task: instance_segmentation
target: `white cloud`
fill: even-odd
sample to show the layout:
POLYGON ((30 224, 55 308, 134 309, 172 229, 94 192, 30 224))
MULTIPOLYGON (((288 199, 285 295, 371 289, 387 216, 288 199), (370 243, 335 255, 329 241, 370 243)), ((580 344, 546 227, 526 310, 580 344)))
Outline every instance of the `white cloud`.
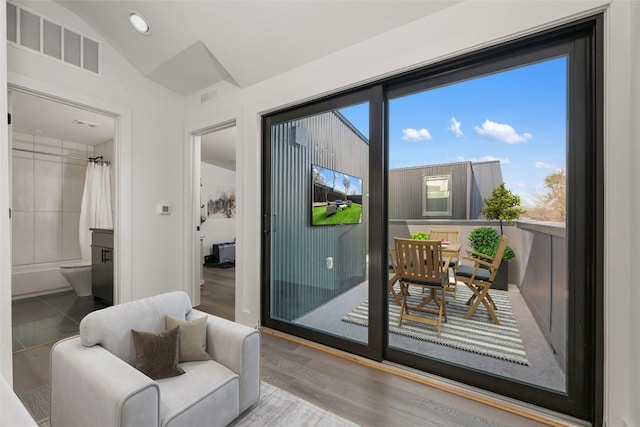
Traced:
POLYGON ((451 123, 448 129, 454 133, 456 137, 460 137, 464 135, 461 129, 461 122, 455 119, 457 118, 453 117, 448 121, 451 123))
POLYGON ((403 134, 402 139, 408 141, 414 141, 431 140, 432 137, 427 129, 423 128, 418 130, 411 128, 402 129, 403 134))
POLYGON ((501 124, 489 120, 485 120, 481 127, 475 126, 474 128, 476 132, 483 136, 503 142, 511 144, 514 144, 531 140, 533 136, 531 133, 526 133, 518 134, 513 127, 507 124, 501 124))
POLYGON ((477 162, 495 161, 497 160, 501 162, 503 164, 509 164, 511 160, 507 157, 505 157, 501 158, 490 155, 488 155, 481 158, 466 158, 463 156, 457 156, 456 160, 460 162, 464 161, 477 162))
POLYGON ((535 167, 538 169, 555 169, 556 167, 548 163, 542 162, 535 162, 535 167))
POLYGON ((535 163, 535 167, 539 169, 556 169, 556 167, 550 164, 540 161, 536 161, 535 163))

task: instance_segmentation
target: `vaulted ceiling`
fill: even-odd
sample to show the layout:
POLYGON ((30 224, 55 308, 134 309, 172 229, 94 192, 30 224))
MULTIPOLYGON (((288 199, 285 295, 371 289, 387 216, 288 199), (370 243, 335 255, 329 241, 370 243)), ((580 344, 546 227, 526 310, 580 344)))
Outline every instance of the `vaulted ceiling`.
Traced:
MULTIPOLYGON (((224 80, 243 88, 259 82, 456 4, 462 0, 197 0, 149 0, 143 1, 87 0, 75 1, 53 0, 75 14, 93 28, 104 41, 117 50, 144 76, 183 96, 192 95, 224 80), (138 12, 149 21, 152 31, 150 35, 141 35, 132 28, 128 19, 130 12, 138 12)), ((15 92, 14 97, 15 131, 67 140, 98 144, 113 137, 113 119, 81 109, 15 92), (99 127, 87 128, 71 124, 76 119, 97 123, 99 127)), ((230 128, 202 136, 202 161, 235 171, 235 128, 230 128)))
POLYGON ((453 5, 459 1, 417 0, 368 0, 346 1, 291 0, 285 1, 259 0, 143 1, 73 1, 57 0, 57 2, 77 15, 99 33, 104 40, 115 48, 145 76, 184 96, 193 94, 222 80, 227 80, 243 88, 264 80, 453 5), (140 13, 148 20, 153 30, 150 35, 139 35, 129 24, 128 17, 132 11, 140 13))

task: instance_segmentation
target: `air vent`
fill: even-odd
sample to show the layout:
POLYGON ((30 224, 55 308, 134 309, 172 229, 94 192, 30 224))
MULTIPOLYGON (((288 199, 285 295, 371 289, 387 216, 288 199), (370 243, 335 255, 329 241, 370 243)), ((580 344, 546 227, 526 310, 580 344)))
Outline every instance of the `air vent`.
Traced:
POLYGON ((212 89, 208 91, 202 94, 201 94, 200 98, 201 104, 205 104, 214 100, 218 98, 218 93, 217 89, 212 89))
POLYGON ((63 26, 33 11, 11 3, 7 1, 7 40, 11 45, 29 50, 40 54, 48 58, 53 59, 96 74, 100 74, 101 51, 99 42, 93 40, 76 31, 63 26))
POLYGON ((17 43, 17 7, 10 3, 6 3, 7 23, 7 40, 10 42, 17 43))
POLYGON ((83 120, 79 119, 76 119, 72 121, 73 124, 85 126, 93 128, 99 126, 99 124, 83 120))

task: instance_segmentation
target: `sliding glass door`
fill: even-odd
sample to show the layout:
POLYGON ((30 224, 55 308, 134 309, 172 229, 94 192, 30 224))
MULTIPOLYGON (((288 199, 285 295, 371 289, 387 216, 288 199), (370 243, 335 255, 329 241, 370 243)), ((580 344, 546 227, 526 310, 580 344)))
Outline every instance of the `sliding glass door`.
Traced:
MULTIPOLYGON (((448 317, 439 336, 432 326, 410 322, 399 329, 394 323, 400 309, 395 300, 390 305, 389 348, 412 353, 416 357, 434 359, 563 393, 567 391, 568 308, 567 251, 567 226, 566 183, 567 168, 568 66, 571 44, 563 44, 555 51, 544 51, 546 57, 517 55, 505 69, 467 79, 469 69, 448 84, 432 86, 428 83, 395 88, 389 92, 389 239, 423 233, 431 239, 445 239, 444 255, 453 257, 448 274, 451 285, 445 295, 448 317), (498 262, 496 276, 491 282, 488 295, 497 306, 493 313, 483 304, 474 309, 467 303, 473 295, 473 287, 464 285, 464 268, 475 267, 474 260, 463 258, 470 249, 493 255, 501 234, 509 239, 502 262, 498 262), (494 205, 502 209, 501 214, 513 213, 523 221, 517 224, 486 221, 494 205), (499 203, 489 204, 493 196, 500 196, 499 203)), ((418 306, 424 299, 419 295, 408 298, 407 304, 418 306)), ((436 316, 419 311, 420 315, 428 319, 436 316)), ((487 264, 476 264, 488 271, 487 264)), ((426 308, 436 308, 431 302, 426 308)))
POLYGON ((264 129, 268 145, 268 186, 263 190, 270 195, 265 200, 264 229, 268 243, 263 248, 269 254, 268 287, 263 303, 270 316, 265 322, 289 331, 295 331, 322 340, 322 335, 335 346, 339 339, 348 342, 347 348, 360 348, 359 352, 369 354, 369 319, 366 305, 369 298, 370 272, 370 233, 371 199, 369 120, 370 114, 370 90, 334 99, 328 102, 275 115, 266 120, 264 129), (352 308, 361 305, 361 309, 356 317, 345 318, 352 308))
POLYGON ((599 17, 443 62, 322 100, 263 117, 263 253, 262 325, 380 361, 386 360, 588 420, 598 420, 602 405, 602 323, 603 209, 601 71, 602 23, 599 17), (441 240, 444 271, 449 275, 445 293, 435 292, 435 302, 443 298, 446 314, 439 334, 436 327, 409 319, 398 322, 403 301, 416 316, 434 316, 413 309, 430 305, 434 294, 420 286, 400 288, 403 267, 393 250, 395 238, 441 240), (484 264, 467 255, 467 250, 485 253, 484 264))

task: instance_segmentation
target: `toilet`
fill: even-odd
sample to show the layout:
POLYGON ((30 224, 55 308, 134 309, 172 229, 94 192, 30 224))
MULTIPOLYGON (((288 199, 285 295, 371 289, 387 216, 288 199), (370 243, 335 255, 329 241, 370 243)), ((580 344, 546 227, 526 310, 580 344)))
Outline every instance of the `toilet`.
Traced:
POLYGON ((92 270, 91 259, 87 260, 77 260, 60 265, 60 273, 74 290, 78 296, 90 296, 92 293, 92 270))

